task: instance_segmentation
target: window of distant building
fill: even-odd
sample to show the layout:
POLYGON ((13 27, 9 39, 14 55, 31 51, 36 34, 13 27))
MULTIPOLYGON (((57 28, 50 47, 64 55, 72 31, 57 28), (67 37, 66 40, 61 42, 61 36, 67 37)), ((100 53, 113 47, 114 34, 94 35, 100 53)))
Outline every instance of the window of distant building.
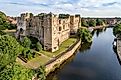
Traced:
POLYGON ((61 27, 59 27, 59 31, 61 31, 61 27))
POLYGON ((61 24, 61 20, 59 20, 59 24, 61 24))
POLYGON ((63 29, 65 29, 65 25, 63 25, 63 29))
POLYGON ((65 21, 62 22, 65 23, 65 21))

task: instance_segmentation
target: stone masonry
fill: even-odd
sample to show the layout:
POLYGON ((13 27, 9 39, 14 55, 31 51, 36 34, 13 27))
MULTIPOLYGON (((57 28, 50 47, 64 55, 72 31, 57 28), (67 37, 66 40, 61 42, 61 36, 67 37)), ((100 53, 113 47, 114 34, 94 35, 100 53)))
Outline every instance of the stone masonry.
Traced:
POLYGON ((68 14, 61 14, 57 15, 50 12, 51 13, 46 14, 46 13, 37 14, 39 15, 35 16, 31 13, 25 13, 21 14, 21 16, 17 18, 17 30, 16 37, 20 38, 21 39, 23 38, 21 37, 28 36, 32 36, 37 38, 41 43, 44 47, 44 51, 45 50, 53 52, 59 49, 59 45, 64 41, 68 39, 70 35, 70 33, 76 33, 78 28, 82 26, 81 25, 80 15, 71 15, 71 16, 68 14))

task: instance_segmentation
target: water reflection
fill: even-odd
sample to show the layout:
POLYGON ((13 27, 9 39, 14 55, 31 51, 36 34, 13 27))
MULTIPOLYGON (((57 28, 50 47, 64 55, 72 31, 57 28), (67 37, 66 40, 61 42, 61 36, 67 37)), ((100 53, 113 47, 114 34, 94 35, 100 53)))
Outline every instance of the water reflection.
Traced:
POLYGON ((99 36, 99 34, 106 31, 107 28, 99 28, 101 29, 96 29, 92 31, 92 32, 93 37, 95 33, 98 38, 99 36))
POLYGON ((92 42, 90 43, 84 43, 82 44, 80 49, 78 50, 81 52, 83 52, 89 50, 91 47, 92 42))

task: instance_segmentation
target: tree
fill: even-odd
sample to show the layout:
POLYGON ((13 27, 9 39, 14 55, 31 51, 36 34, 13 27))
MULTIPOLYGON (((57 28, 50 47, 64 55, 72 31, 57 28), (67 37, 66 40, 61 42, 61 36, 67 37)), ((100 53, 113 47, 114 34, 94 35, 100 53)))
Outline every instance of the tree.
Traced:
POLYGON ((89 20, 89 22, 88 22, 90 27, 95 27, 96 25, 96 20, 89 20))
POLYGON ((92 42, 92 35, 88 29, 86 28, 79 28, 77 32, 78 37, 81 38, 82 41, 85 42, 92 42))
POLYGON ((38 43, 37 41, 36 45, 36 49, 37 51, 41 51, 42 50, 42 46, 39 41, 38 43))
POLYGON ((22 47, 16 40, 14 37, 7 35, 0 35, 0 80, 31 80, 34 75, 36 77, 40 79, 38 80, 45 80, 45 73, 44 69, 45 70, 44 68, 40 66, 41 67, 37 69, 33 69, 27 68, 26 67, 16 63, 16 59, 18 55, 18 54, 23 53, 28 57, 30 56, 28 55, 32 55, 30 49, 22 47), (25 52, 25 53, 23 52, 24 50, 25 52))
POLYGON ((4 33, 4 32, 0 30, 0 35, 5 35, 7 33, 4 33))
POLYGON ((82 26, 87 27, 89 26, 87 21, 85 20, 80 21, 82 22, 82 24, 81 22, 82 26))
POLYGON ((113 32, 114 36, 119 35, 121 35, 121 24, 117 24, 113 29, 113 32))
POLYGON ((24 37, 23 41, 22 42, 22 46, 26 48, 30 48, 31 44, 31 40, 27 37, 24 37))
POLYGON ((18 42, 17 43, 16 39, 11 36, 7 35, 0 35, 0 60, 1 58, 0 63, 0 71, 1 69, 1 68, 5 66, 10 63, 15 61, 18 54, 21 52, 22 48, 18 42))
POLYGON ((5 15, 6 14, 0 11, 0 30, 11 29, 15 29, 16 27, 16 26, 12 24, 7 20, 7 16, 5 15))
POLYGON ((103 25, 104 21, 103 23, 103 20, 99 19, 96 19, 96 25, 100 25, 98 26, 103 25))

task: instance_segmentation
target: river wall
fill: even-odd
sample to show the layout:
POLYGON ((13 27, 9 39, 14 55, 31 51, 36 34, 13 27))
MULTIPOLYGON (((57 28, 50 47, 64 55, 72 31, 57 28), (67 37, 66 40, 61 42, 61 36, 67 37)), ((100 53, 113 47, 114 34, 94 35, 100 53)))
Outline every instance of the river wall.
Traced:
POLYGON ((117 54, 119 58, 120 62, 121 60, 121 39, 118 39, 117 37, 117 44, 116 42, 117 48, 117 54))
POLYGON ((47 63, 45 66, 46 75, 47 75, 51 72, 52 72, 57 68, 59 68, 62 63, 72 56, 77 49, 80 45, 81 44, 81 40, 79 40, 70 48, 68 49, 70 50, 68 50, 60 55, 61 56, 58 56, 53 60, 47 63))

